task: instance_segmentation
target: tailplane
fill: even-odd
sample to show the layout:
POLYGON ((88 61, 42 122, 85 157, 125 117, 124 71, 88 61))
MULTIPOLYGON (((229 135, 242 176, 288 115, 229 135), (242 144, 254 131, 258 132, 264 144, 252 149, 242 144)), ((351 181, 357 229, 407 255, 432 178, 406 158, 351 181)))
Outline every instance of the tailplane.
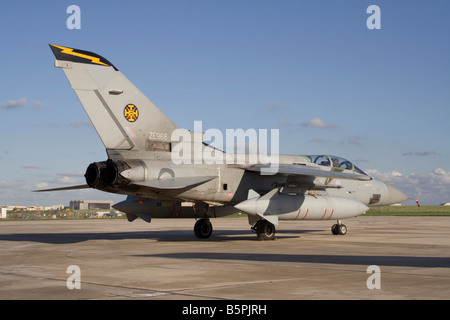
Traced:
POLYGON ((117 69, 114 65, 101 56, 91 52, 49 44, 56 58, 55 66, 63 70, 99 135, 106 149, 121 150, 164 151, 170 151, 170 140, 172 131, 178 127, 165 115, 117 69))

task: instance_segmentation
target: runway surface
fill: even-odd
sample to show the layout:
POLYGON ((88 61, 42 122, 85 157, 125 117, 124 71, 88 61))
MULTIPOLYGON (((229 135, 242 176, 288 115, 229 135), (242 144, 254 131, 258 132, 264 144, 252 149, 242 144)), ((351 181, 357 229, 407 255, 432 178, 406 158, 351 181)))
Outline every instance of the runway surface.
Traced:
POLYGON ((362 217, 344 220, 349 232, 344 236, 332 236, 330 229, 334 221, 282 221, 277 229, 278 241, 257 241, 255 234, 250 231, 246 218, 230 218, 212 219, 214 233, 209 240, 197 240, 193 233, 194 219, 157 219, 148 224, 140 220, 132 222, 120 219, 37 221, 0 221, 0 300, 38 299, 230 299, 275 300, 308 299, 450 299, 450 217, 362 217), (68 278, 70 286, 80 281, 80 289, 67 289, 68 278), (66 272, 71 265, 79 267, 79 272, 66 272), (378 266, 379 274, 369 270, 369 266, 378 266), (368 285, 378 284, 380 289, 369 289, 368 285))

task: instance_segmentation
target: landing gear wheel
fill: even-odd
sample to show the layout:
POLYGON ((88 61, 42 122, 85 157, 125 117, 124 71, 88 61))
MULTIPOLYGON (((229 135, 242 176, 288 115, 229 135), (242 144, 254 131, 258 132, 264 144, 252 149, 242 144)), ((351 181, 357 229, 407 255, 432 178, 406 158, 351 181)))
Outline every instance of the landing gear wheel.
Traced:
POLYGON ((339 225, 338 224, 334 224, 331 228, 331 231, 333 235, 337 235, 339 234, 338 229, 339 225))
POLYGON ((338 231, 339 235, 345 235, 347 232, 347 227, 343 224, 339 225, 338 226, 338 231))
POLYGON ((204 218, 202 218, 196 222, 194 228, 194 232, 197 238, 202 239, 206 239, 210 237, 213 231, 213 229, 212 225, 209 220, 210 219, 204 218))
POLYGON ((334 224, 331 229, 333 235, 345 235, 347 232, 347 227, 343 224, 334 224))
POLYGON ((256 223, 256 224, 254 228, 256 231, 257 235, 260 240, 272 240, 276 239, 275 236, 275 227, 273 224, 266 220, 261 220, 256 223))

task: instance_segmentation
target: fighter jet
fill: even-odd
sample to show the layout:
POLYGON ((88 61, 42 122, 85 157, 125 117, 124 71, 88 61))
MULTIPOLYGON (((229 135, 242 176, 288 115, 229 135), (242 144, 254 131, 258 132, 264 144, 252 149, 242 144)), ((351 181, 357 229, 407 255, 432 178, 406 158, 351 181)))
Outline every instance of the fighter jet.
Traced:
POLYGON ((150 223, 152 218, 195 218, 194 232, 197 238, 206 239, 211 236, 213 229, 210 219, 240 212, 248 215, 248 222, 260 240, 275 240, 275 227, 280 220, 336 220, 331 229, 333 235, 344 235, 348 231, 342 220, 366 213, 369 206, 391 205, 405 201, 409 198, 402 192, 394 187, 372 178, 347 159, 330 155, 278 155, 276 166, 260 161, 248 161, 251 157, 247 154, 244 161, 236 161, 238 155, 220 150, 202 141, 202 133, 186 131, 183 139, 173 133, 181 130, 119 71, 113 64, 103 57, 92 52, 51 44, 51 49, 56 58, 54 67, 62 69, 88 115, 106 149, 107 159, 89 164, 85 174, 86 184, 38 191, 53 191, 92 188, 107 192, 127 195, 127 199, 112 206, 125 213, 130 222, 138 218, 150 223), (217 161, 206 161, 205 155, 212 157, 217 161), (186 161, 186 156, 200 161, 186 161))

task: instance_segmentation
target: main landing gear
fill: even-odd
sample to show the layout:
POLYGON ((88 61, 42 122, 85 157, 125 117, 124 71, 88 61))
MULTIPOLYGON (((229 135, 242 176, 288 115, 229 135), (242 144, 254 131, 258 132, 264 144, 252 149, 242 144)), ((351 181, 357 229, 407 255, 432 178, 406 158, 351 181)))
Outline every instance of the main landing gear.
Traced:
POLYGON ((257 221, 255 225, 251 228, 256 231, 257 236, 259 240, 274 240, 276 239, 275 234, 275 226, 270 222, 266 220, 262 219, 262 220, 257 221))
POLYGON ((344 224, 343 225, 341 220, 338 220, 337 223, 332 226, 331 231, 333 235, 345 235, 347 232, 347 228, 344 224))
MULTIPOLYGON (((276 240, 275 233, 275 226, 267 220, 260 220, 251 228, 256 231, 259 240, 276 240)), ((198 219, 194 226, 194 233, 197 238, 202 239, 207 239, 212 235, 213 229, 211 222, 209 221, 209 217, 198 219)))
POLYGON ((203 217, 196 221, 195 225, 194 226, 194 233, 197 238, 202 239, 208 239, 211 235, 213 231, 213 228, 208 214, 210 210, 209 205, 205 203, 196 203, 194 207, 193 206, 194 213, 203 216, 203 217))
POLYGON ((209 217, 198 219, 194 226, 194 233, 198 239, 206 239, 210 237, 213 231, 213 228, 211 223, 209 220, 209 217))

